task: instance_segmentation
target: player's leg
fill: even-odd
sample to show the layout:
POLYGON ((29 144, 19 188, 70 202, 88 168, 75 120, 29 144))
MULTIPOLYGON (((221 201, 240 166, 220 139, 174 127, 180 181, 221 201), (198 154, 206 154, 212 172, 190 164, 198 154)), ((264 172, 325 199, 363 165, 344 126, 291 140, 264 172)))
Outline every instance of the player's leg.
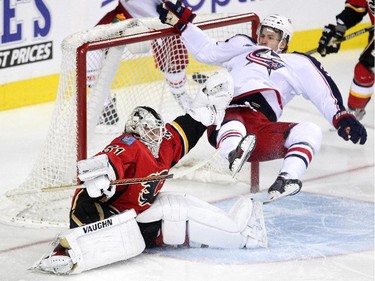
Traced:
POLYGON ((231 150, 238 144, 243 136, 250 133, 256 135, 256 145, 247 161, 254 161, 259 162, 277 159, 284 158, 280 172, 276 179, 274 184, 268 189, 269 195, 268 200, 275 200, 282 197, 298 193, 301 188, 302 184, 299 179, 307 169, 315 153, 319 151, 322 138, 322 134, 320 128, 311 122, 306 122, 299 124, 292 123, 274 122, 269 121, 262 113, 253 111, 249 109, 235 109, 228 109, 225 118, 232 120, 236 119, 242 121, 236 123, 232 121, 228 122, 228 128, 225 123, 218 133, 210 133, 217 137, 217 142, 220 146, 219 148, 224 152, 224 156, 229 155, 231 150))
POLYGON ((362 53, 359 59, 359 61, 356 65, 354 71, 354 77, 351 86, 349 94, 348 103, 348 107, 356 116, 358 120, 361 120, 365 114, 365 108, 371 98, 373 93, 374 77, 374 39, 372 39, 370 43, 362 53))
POLYGON ((257 113, 248 107, 244 108, 239 107, 237 108, 227 108, 224 120, 219 130, 215 130, 213 127, 208 128, 208 138, 211 145, 218 149, 221 156, 228 161, 230 171, 233 177, 241 170, 244 164, 249 158, 256 146, 257 141, 255 132, 245 126, 250 121, 252 123, 258 118, 252 114, 257 113))
POLYGON ((322 134, 320 128, 312 122, 305 122, 300 124, 282 123, 274 123, 280 127, 280 132, 283 132, 281 136, 279 133, 278 143, 284 143, 286 150, 281 168, 278 176, 273 184, 269 187, 268 192, 269 193, 268 200, 271 201, 290 195, 294 195, 299 192, 302 186, 302 183, 299 179, 306 171, 314 155, 319 152, 322 138, 322 134))
POLYGON ((186 92, 186 86, 187 80, 186 71, 186 67, 189 62, 188 53, 179 36, 175 36, 157 40, 152 43, 152 47, 156 64, 163 74, 164 74, 165 80, 172 94, 182 109, 186 111, 189 109, 192 101, 190 96, 186 92))
POLYGON ((236 120, 232 120, 222 125, 217 135, 217 141, 219 149, 221 156, 228 160, 229 165, 229 169, 233 177, 241 170, 244 164, 249 158, 256 145, 256 136, 252 134, 247 134, 246 129, 242 122, 236 120))
POLYGON ((219 248, 244 248, 267 247, 267 238, 263 214, 262 204, 259 202, 254 202, 248 197, 242 197, 237 201, 228 213, 208 203, 189 195, 169 192, 161 192, 151 207, 137 216, 137 222, 145 224, 161 220, 161 230, 157 239, 160 245, 181 245, 193 247, 200 247, 205 246, 219 248))
MULTIPOLYGON (((87 84, 89 88, 93 88, 99 74, 99 70, 102 65, 104 60, 107 59, 108 50, 99 50, 95 51, 90 51, 88 55, 92 58, 88 60, 87 69, 87 84)), ((105 100, 101 115, 98 121, 98 124, 107 125, 116 125, 119 119, 117 112, 116 98, 111 96, 109 89, 106 94, 107 96, 105 100)), ((123 20, 131 17, 123 8, 120 3, 116 8, 110 11, 101 18, 97 24, 97 26, 100 25, 110 24, 117 21, 123 20), (124 12, 126 15, 125 17, 124 12)))

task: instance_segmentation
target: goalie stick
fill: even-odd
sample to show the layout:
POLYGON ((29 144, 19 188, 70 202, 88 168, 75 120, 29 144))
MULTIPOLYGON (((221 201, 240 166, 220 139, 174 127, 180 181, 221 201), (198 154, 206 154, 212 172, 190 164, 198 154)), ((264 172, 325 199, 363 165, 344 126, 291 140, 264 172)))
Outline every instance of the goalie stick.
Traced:
MULTIPOLYGON (((343 38, 339 40, 336 40, 332 43, 340 43, 353 38, 370 31, 374 30, 374 24, 363 29, 357 31, 348 35, 343 37, 343 38)), ((316 48, 304 53, 308 55, 309 55, 313 54, 317 52, 317 48, 316 48)))
MULTIPOLYGON (((159 181, 171 179, 175 179, 183 177, 190 173, 191 173, 200 168, 210 161, 212 159, 218 155, 219 151, 220 150, 215 150, 215 151, 209 158, 182 172, 177 172, 176 174, 160 175, 145 177, 114 180, 110 182, 110 185, 132 184, 143 183, 141 182, 159 181)), ((70 185, 64 186, 46 187, 41 189, 43 193, 44 192, 58 191, 69 190, 80 188, 85 188, 83 184, 81 185, 70 185)))
MULTIPOLYGON (((145 182, 160 181, 165 180, 172 179, 174 175, 173 174, 169 174, 167 175, 158 175, 146 177, 136 178, 123 179, 115 180, 110 181, 110 185, 134 184, 145 182)), ((67 190, 81 188, 85 188, 84 184, 80 184, 82 185, 72 185, 62 186, 50 187, 42 188, 42 191, 45 192, 54 191, 67 190)))

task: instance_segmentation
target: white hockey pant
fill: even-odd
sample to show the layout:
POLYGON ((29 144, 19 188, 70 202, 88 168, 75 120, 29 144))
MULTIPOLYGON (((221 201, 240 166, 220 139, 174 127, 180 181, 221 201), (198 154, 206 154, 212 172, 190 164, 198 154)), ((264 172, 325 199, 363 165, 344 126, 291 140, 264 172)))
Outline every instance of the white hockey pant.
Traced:
POLYGON ((216 140, 219 147, 220 154, 224 159, 228 160, 228 156, 231 151, 236 149, 243 137, 247 135, 246 129, 245 127, 240 121, 236 120, 232 120, 222 125, 217 135, 217 139, 216 140))
POLYGON ((285 147, 288 148, 294 144, 297 143, 306 143, 310 146, 314 153, 315 154, 319 152, 322 140, 322 132, 320 128, 315 124, 311 122, 303 122, 298 124, 291 129, 289 134, 285 142, 285 147))
POLYGON ((285 156, 280 172, 285 172, 289 174, 291 178, 300 178, 305 172, 313 158, 315 154, 319 152, 322 140, 322 134, 321 130, 318 126, 311 122, 305 122, 298 124, 291 129, 289 134, 285 141, 284 145, 288 150, 285 156))

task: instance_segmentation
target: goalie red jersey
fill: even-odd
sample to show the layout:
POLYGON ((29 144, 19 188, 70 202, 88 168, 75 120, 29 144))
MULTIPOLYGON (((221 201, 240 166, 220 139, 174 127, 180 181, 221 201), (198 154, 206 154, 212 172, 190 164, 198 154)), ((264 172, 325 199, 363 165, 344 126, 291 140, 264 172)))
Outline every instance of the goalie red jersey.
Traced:
MULTIPOLYGON (((198 141, 207 128, 200 123, 196 121, 188 115, 177 117, 172 123, 166 124, 165 129, 159 151, 159 157, 156 158, 145 144, 131 134, 123 134, 113 140, 103 151, 97 154, 106 154, 115 173, 117 179, 146 177, 157 175, 166 175, 169 171, 198 141)), ((128 209, 133 209, 138 213, 150 207, 163 185, 165 181, 151 181, 137 184, 125 185, 120 185, 116 187, 116 194, 105 202, 113 208, 114 212, 121 212, 128 209)), ((79 193, 83 190, 77 190, 76 197, 79 197, 79 193)), ((105 195, 102 199, 105 200, 105 195)))

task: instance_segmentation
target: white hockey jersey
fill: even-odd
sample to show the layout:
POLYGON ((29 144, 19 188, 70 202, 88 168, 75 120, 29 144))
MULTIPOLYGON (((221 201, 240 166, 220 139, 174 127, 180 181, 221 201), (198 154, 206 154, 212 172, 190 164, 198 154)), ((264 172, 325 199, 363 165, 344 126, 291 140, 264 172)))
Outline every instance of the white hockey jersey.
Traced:
POLYGON ((260 93, 274 112, 276 120, 282 115, 283 108, 295 95, 302 95, 305 99, 310 100, 327 120, 332 125, 333 116, 340 110, 345 110, 341 93, 332 79, 315 58, 301 53, 278 54, 265 46, 257 46, 253 39, 245 35, 236 35, 224 41, 217 42, 208 37, 204 32, 192 24, 188 24, 188 26, 182 34, 182 40, 189 51, 198 61, 208 64, 222 66, 228 69, 233 78, 235 87, 233 100, 239 99, 251 94, 260 93))
POLYGON ((161 0, 120 0, 119 2, 128 13, 134 18, 156 17, 160 16, 159 15, 156 9, 157 5, 161 4, 161 0))

